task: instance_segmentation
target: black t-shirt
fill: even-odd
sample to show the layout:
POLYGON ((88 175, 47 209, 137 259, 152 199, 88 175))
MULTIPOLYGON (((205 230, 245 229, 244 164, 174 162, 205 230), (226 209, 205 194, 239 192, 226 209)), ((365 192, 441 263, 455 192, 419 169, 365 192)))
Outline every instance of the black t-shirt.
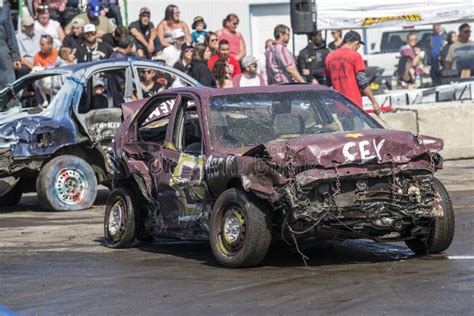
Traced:
POLYGON ((114 51, 109 45, 102 43, 97 43, 97 45, 94 49, 90 49, 85 45, 79 48, 77 52, 76 53, 77 62, 79 63, 93 61, 108 59, 112 54, 114 51))
POLYGON ((209 87, 216 87, 216 82, 215 78, 213 74, 205 63, 201 61, 193 60, 191 64, 189 75, 195 79, 203 85, 209 87))
POLYGON ((118 41, 113 35, 113 33, 107 33, 103 35, 102 39, 102 43, 106 44, 113 48, 119 47, 118 46, 118 41))
POLYGON ((76 37, 70 34, 70 35, 65 36, 64 40, 63 41, 63 46, 69 47, 74 49, 77 51, 84 44, 84 40, 82 36, 76 37))
POLYGON ((159 91, 163 86, 164 85, 158 82, 154 82, 154 84, 152 88, 145 91, 143 91, 143 97, 147 98, 152 96, 158 93, 159 91))
POLYGON ((140 32, 141 32, 144 37, 148 40, 151 32, 153 28, 154 30, 154 25, 151 21, 147 26, 145 26, 139 23, 139 21, 133 21, 129 26, 129 31, 131 32, 132 29, 136 29, 140 32))

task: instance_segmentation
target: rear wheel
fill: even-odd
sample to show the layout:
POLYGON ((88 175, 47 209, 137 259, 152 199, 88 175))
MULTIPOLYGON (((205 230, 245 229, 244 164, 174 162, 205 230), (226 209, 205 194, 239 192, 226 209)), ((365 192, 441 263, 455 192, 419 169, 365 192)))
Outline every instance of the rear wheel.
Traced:
POLYGON ((111 248, 129 248, 133 243, 136 236, 136 224, 137 220, 135 211, 135 207, 132 196, 133 196, 129 190, 124 188, 117 188, 110 193, 108 199, 105 212, 104 225, 104 235, 107 246, 111 248))
POLYGON ((76 156, 68 155, 63 155, 53 159, 43 166, 38 176, 36 185, 38 196, 42 204, 49 209, 59 211, 72 211, 90 208, 96 199, 97 191, 97 180, 94 172, 91 166, 84 160, 76 156))
POLYGON ((257 265, 261 263, 267 253, 271 240, 271 224, 269 214, 266 213, 265 206, 252 196, 238 189, 232 188, 222 193, 217 199, 212 211, 210 219, 210 240, 213 253, 216 259, 223 265, 227 267, 248 267, 257 265))
POLYGON ((414 239, 406 241, 407 246, 414 252, 417 254, 436 254, 445 251, 450 245, 453 239, 455 228, 455 221, 454 212, 448 192, 442 183, 437 179, 434 180, 434 188, 436 193, 434 207, 439 209, 440 216, 434 217, 431 223, 430 231, 427 237, 414 239))

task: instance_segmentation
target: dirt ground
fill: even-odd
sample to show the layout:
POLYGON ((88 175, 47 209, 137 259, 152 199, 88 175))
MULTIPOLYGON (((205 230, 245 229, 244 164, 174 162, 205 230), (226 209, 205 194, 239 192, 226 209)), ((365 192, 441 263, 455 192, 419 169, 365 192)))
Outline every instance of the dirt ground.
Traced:
POLYGON ((48 212, 41 208, 34 193, 26 195, 17 207, 0 209, 0 304, 22 314, 102 314, 107 313, 130 314, 177 314, 199 313, 224 314, 291 313, 408 314, 471 314, 474 306, 474 283, 470 276, 474 275, 474 212, 474 160, 446 161, 445 169, 438 174, 450 192, 456 211, 456 235, 453 244, 444 255, 417 258, 403 243, 384 245, 366 241, 353 241, 306 244, 302 247, 310 258, 309 267, 304 267, 298 254, 286 248, 273 249, 261 267, 236 270, 221 268, 213 258, 208 244, 160 240, 148 245, 136 244, 131 250, 111 250, 103 245, 103 217, 108 191, 101 189, 93 209, 76 212, 48 212))

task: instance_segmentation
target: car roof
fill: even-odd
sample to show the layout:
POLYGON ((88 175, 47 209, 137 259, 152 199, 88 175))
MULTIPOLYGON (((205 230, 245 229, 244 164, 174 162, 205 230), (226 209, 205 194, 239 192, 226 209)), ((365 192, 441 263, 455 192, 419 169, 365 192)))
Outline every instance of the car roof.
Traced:
POLYGON ((81 63, 42 70, 32 73, 24 77, 43 75, 66 75, 68 74, 73 75, 77 73, 79 78, 85 72, 95 71, 103 66, 112 66, 115 64, 119 65, 124 64, 128 64, 132 62, 136 62, 148 64, 155 66, 159 66, 164 69, 174 69, 159 61, 152 61, 148 59, 141 58, 135 57, 127 57, 121 58, 110 59, 88 62, 81 63))
MULTIPOLYGON (((91 73, 99 70, 102 68, 117 66, 125 66, 133 62, 139 66, 150 66, 157 67, 165 71, 172 73, 176 73, 178 70, 165 64, 163 61, 150 61, 152 60, 136 57, 127 57, 123 58, 119 58, 102 60, 82 63, 57 67, 33 72, 18 79, 11 84, 14 86, 18 84, 18 82, 26 80, 32 77, 40 77, 54 75, 68 75, 76 77, 77 79, 81 79, 85 74, 88 78, 91 73)), ((188 80, 194 80, 198 84, 198 82, 189 76, 188 80)))
POLYGON ((186 87, 167 90, 169 91, 167 92, 184 93, 184 92, 197 94, 201 97, 209 97, 231 95, 240 94, 263 93, 295 92, 310 91, 335 91, 328 87, 323 85, 303 84, 281 84, 279 85, 261 86, 247 87, 227 88, 223 89, 219 88, 211 88, 202 86, 192 87, 186 87))

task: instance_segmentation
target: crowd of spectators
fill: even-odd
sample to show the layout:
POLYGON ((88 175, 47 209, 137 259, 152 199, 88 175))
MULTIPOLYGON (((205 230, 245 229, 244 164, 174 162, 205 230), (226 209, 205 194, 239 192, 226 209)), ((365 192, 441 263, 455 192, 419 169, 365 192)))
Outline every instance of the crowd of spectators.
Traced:
MULTIPOLYGON (((5 32, 7 45, 11 45, 10 56, 0 54, 0 58, 10 58, 17 78, 36 70, 70 64, 136 55, 143 58, 163 61, 171 67, 177 68, 207 86, 226 88, 293 82, 329 84, 326 74, 326 59, 345 44, 342 30, 331 30, 333 40, 327 45, 322 33, 318 31, 308 35, 308 45, 296 56, 286 47, 292 35, 290 28, 284 25, 277 25, 274 30, 274 38, 265 42, 265 54, 257 58, 248 54, 245 38, 238 30, 240 21, 237 15, 229 14, 223 19, 222 28, 214 31, 208 30, 204 16, 196 16, 190 26, 180 18, 180 8, 173 4, 166 7, 163 19, 155 25, 149 7, 140 8, 138 17, 127 26, 123 22, 118 0, 89 0, 84 12, 80 12, 78 0, 32 0, 31 16, 23 16, 20 29, 15 38, 18 49, 7 35, 13 27, 10 20, 0 31, 0 39, 5 32)), ((470 26, 464 23, 459 29, 459 37, 454 33, 445 34, 440 25, 434 26, 430 44, 424 62, 432 66, 430 72, 434 84, 439 84, 443 71, 448 70, 462 71, 466 67, 471 67, 474 51, 474 43, 469 40, 470 26)), ((413 84, 416 77, 427 71, 422 66, 421 48, 416 46, 416 33, 409 33, 406 45, 400 48, 400 64, 398 70, 399 79, 413 84)), ((163 89, 162 79, 156 72, 140 73, 144 85, 151 91, 159 91, 163 89)), ((0 78, 0 88, 15 79, 10 73, 0 78)))

